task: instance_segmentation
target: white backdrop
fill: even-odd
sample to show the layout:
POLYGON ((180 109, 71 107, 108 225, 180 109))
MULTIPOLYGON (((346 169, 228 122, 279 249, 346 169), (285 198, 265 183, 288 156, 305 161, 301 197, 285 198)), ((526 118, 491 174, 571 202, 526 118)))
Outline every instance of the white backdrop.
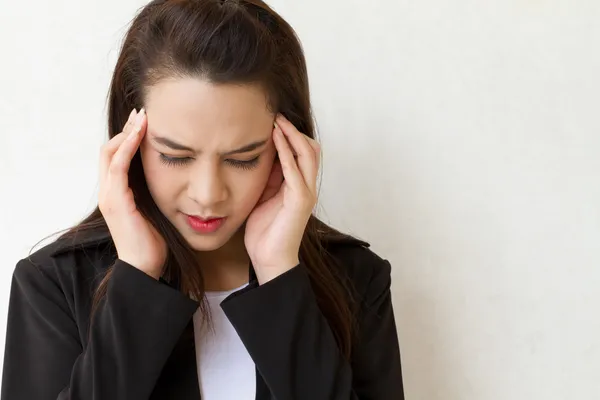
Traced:
MULTIPOLYGON (((400 338, 407 399, 459 400, 598 400, 600 396, 600 125, 598 117, 600 82, 600 3, 596 0, 368 0, 270 0, 270 4, 294 25, 306 49, 313 100, 324 152, 321 216, 335 225, 371 242, 374 250, 392 262, 394 302, 400 338)), ((98 149, 106 137, 105 99, 118 45, 131 18, 144 1, 124 0, 83 1, 65 0, 0 1, 0 167, 1 191, 0 348, 3 354, 8 295, 14 266, 40 238, 77 222, 96 202, 98 149)))

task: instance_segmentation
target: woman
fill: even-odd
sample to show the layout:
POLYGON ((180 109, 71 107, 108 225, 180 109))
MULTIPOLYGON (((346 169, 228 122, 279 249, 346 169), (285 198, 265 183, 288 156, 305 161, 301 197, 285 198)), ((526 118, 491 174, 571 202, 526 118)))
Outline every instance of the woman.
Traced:
POLYGON ((86 219, 53 242, 18 263, 12 280, 1 400, 236 399, 403 399, 399 349, 390 295, 390 263, 368 249, 369 244, 336 231, 311 214, 316 203, 320 150, 313 133, 305 57, 292 28, 262 1, 155 0, 143 8, 128 31, 112 79, 109 96, 109 140, 100 153, 100 186, 98 207, 86 219))

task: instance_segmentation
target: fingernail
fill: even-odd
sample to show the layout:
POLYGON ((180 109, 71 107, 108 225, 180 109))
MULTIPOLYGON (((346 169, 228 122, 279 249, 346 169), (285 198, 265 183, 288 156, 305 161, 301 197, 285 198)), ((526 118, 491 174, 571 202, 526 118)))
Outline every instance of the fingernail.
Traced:
POLYGON ((128 118, 128 122, 130 122, 135 114, 136 114, 136 110, 135 108, 133 109, 132 110, 128 118))
POLYGON ((274 126, 277 130, 279 128, 278 124, 276 123, 278 122, 274 122, 274 126))
POLYGON ((145 113, 145 109, 143 108, 142 108, 136 117, 135 124, 136 129, 139 129, 141 126, 143 118, 145 113))

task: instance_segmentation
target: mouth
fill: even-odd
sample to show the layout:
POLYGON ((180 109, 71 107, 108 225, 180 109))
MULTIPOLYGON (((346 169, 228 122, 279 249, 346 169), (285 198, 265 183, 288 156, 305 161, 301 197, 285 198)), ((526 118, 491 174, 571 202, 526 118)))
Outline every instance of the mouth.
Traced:
POLYGON ((186 214, 188 216, 204 222, 208 222, 208 221, 224 218, 226 217, 218 216, 214 216, 202 217, 202 216, 186 214))
POLYGON ((226 217, 211 216, 205 217, 184 214, 186 217, 189 226, 195 231, 199 233, 214 233, 222 226, 226 219, 226 217))

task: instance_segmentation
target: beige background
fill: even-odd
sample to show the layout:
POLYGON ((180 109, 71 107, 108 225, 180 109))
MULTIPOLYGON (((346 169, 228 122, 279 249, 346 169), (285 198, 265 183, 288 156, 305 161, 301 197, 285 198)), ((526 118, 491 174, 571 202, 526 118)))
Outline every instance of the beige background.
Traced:
MULTIPOLYGON (((407 399, 438 400, 596 400, 600 398, 600 139, 598 116, 600 85, 600 1, 490 0, 354 0, 271 0, 271 4, 294 25, 306 48, 314 106, 325 154, 321 215, 332 223, 371 242, 375 251, 392 261, 394 301, 400 337, 407 399)), ((127 24, 142 1, 125 0, 81 1, 66 0, 17 2, 0 0, 0 93, 0 244, 3 264, 0 270, 0 348, 3 352, 8 295, 13 267, 41 237, 76 222, 96 203, 98 147, 105 141, 105 98, 118 44, 127 24)))

